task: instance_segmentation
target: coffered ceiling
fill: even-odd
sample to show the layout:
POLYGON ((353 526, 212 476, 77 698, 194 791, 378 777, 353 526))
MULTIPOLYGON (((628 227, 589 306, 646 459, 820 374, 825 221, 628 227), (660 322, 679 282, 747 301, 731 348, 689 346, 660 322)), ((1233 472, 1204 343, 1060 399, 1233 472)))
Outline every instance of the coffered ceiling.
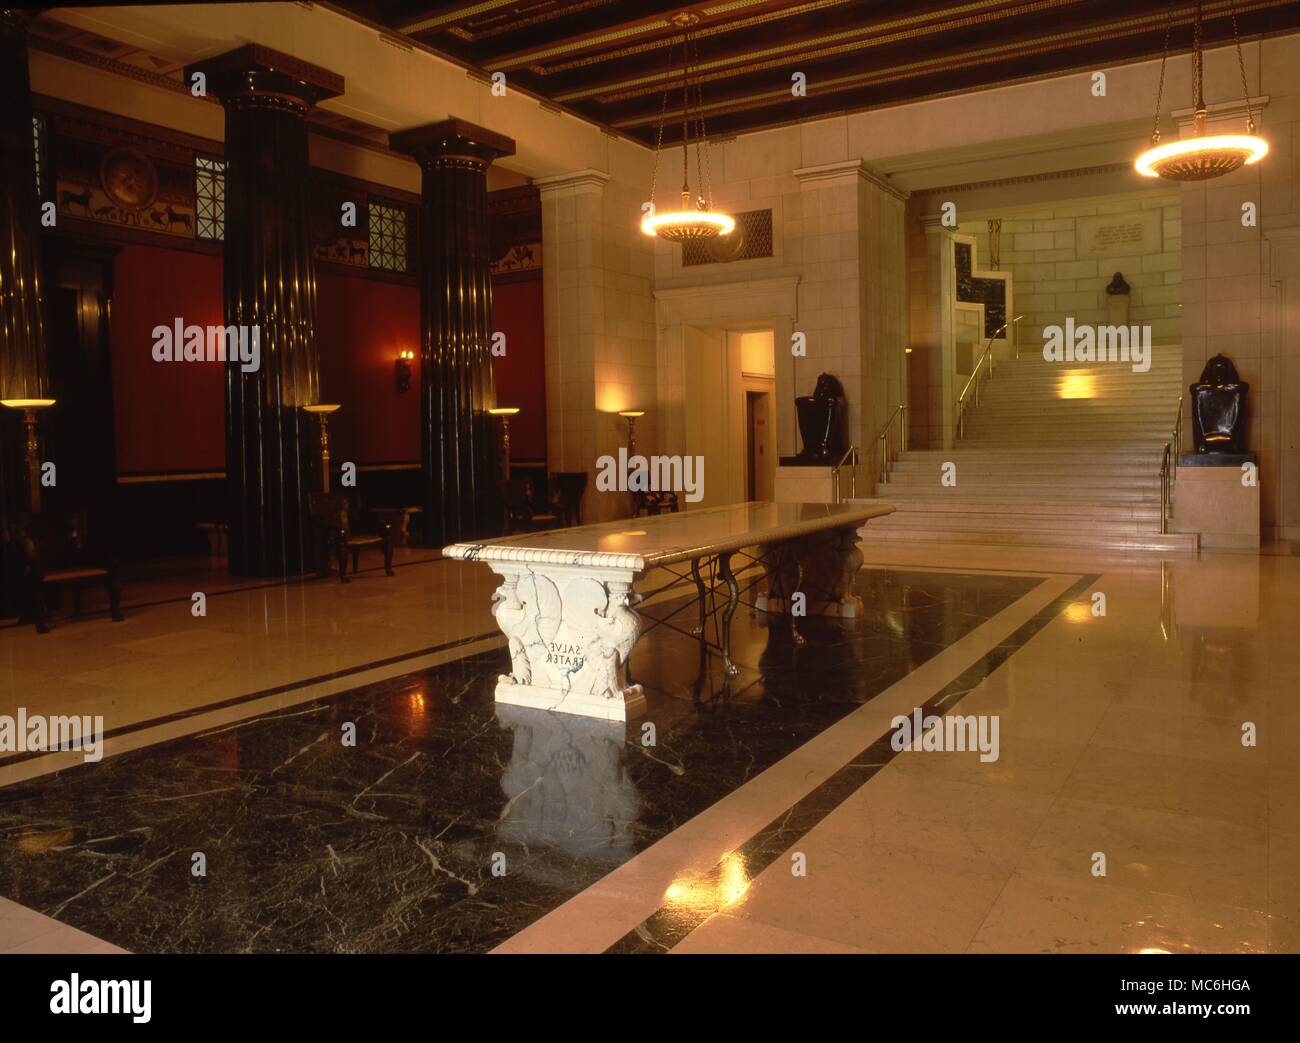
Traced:
MULTIPOLYGON (((686 8, 701 17, 695 33, 708 133, 722 135, 1160 55, 1168 16, 1172 9, 1172 52, 1190 50, 1193 0, 969 0, 708 0, 689 6, 657 0, 467 0, 433 5, 425 0, 346 0, 332 5, 412 39, 484 74, 499 72, 524 89, 650 144, 662 110, 667 114, 666 142, 680 134, 681 94, 671 88, 681 75, 678 34, 667 18, 686 8), (792 75, 800 71, 807 79, 806 97, 792 96, 792 75)), ((1234 0, 1242 39, 1280 34, 1300 29, 1300 4, 1294 0, 1234 0)), ((1205 40, 1209 47, 1232 39, 1232 4, 1227 0, 1204 0, 1205 40)))

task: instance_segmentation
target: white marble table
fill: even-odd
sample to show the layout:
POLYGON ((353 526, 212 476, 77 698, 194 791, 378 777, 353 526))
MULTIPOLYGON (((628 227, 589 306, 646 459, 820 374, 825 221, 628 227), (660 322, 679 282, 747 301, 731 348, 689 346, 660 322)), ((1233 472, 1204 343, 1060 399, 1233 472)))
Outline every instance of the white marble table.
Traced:
POLYGON ((627 661, 642 629, 633 582, 651 569, 688 561, 701 599, 701 627, 705 590, 699 571, 701 561, 715 561, 730 594, 722 628, 727 673, 736 673, 730 661, 729 623, 738 601, 738 589, 730 558, 744 548, 758 548, 754 554, 766 571, 766 588, 756 600, 759 610, 788 613, 793 601, 808 614, 861 615, 861 601, 853 592, 853 580, 862 562, 857 531, 869 519, 892 513, 893 506, 809 503, 746 503, 510 536, 477 543, 459 543, 443 548, 447 557, 485 563, 504 580, 494 595, 492 612, 508 640, 513 672, 498 679, 495 701, 619 721, 633 718, 645 707, 641 685, 628 683, 627 661))

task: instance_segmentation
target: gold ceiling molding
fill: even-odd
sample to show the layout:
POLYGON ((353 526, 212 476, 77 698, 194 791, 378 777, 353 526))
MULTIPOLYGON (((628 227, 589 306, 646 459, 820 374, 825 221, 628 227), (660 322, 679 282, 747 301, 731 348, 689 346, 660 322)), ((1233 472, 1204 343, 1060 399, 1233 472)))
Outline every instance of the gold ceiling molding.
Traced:
MULTIPOLYGON (((876 35, 885 27, 914 19, 896 19, 891 23, 879 23, 850 30, 781 43, 768 48, 740 53, 701 63, 699 70, 717 70, 692 78, 709 81, 724 79, 735 74, 733 66, 742 66, 745 72, 788 66, 790 52, 798 52, 796 57, 807 63, 839 55, 965 28, 1001 17, 1018 17, 1068 5, 1077 5, 1081 0, 1030 0, 1014 8, 1006 8, 1003 0, 985 0, 985 2, 963 5, 962 10, 998 6, 1000 10, 986 14, 973 14, 943 22, 876 35), (831 43, 838 40, 850 40, 845 43, 831 43)), ((614 103, 658 92, 665 81, 672 78, 666 71, 658 71, 641 77, 555 94, 556 100, 571 101, 597 96, 601 102, 614 103), (628 88, 611 94, 605 93, 615 87, 628 88)))
MULTIPOLYGON (((834 93, 891 81, 915 78, 935 71, 974 67, 1015 57, 1044 54, 1089 43, 1124 38, 1156 27, 1163 28, 1168 14, 1162 11, 1123 20, 1104 27, 1091 26, 1043 36, 1033 41, 1018 41, 974 50, 960 56, 952 55, 906 63, 886 68, 817 81, 816 88, 834 93)), ((747 95, 739 99, 719 101, 703 106, 703 111, 713 117, 766 106, 773 102, 791 100, 788 87, 783 85, 777 88, 747 95)), ((1236 13, 1290 6, 1296 0, 1238 0, 1236 13)), ((611 122, 614 127, 623 128, 649 126, 659 118, 659 113, 625 117, 611 122)), ((1211 1, 1209 5, 1227 17, 1230 11, 1229 0, 1211 1)), ((674 104, 669 106, 668 115, 675 118, 681 117, 681 106, 674 104)), ((1196 9, 1193 5, 1184 9, 1192 19, 1196 9)), ((1043 73, 1023 78, 1032 80, 1043 79, 1043 73)), ((1179 24, 1181 12, 1174 12, 1175 24, 1179 24)), ((1078 69, 1061 69, 1062 75, 1078 69)))
POLYGON ((399 32, 410 34, 443 27, 455 21, 494 11, 511 5, 516 0, 482 0, 482 2, 466 4, 442 12, 398 27, 399 32))
POLYGON ((480 42, 509 32, 544 24, 561 15, 570 15, 581 11, 607 5, 611 0, 581 0, 583 1, 566 3, 560 8, 553 7, 547 11, 526 17, 513 17, 503 22, 498 18, 498 24, 485 27, 468 28, 464 26, 453 26, 447 30, 458 38, 470 43, 480 42))

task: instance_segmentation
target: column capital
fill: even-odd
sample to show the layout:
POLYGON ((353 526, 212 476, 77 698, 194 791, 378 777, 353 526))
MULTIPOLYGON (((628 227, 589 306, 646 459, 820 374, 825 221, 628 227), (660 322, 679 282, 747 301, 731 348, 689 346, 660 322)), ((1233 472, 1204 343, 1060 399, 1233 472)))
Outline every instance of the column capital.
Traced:
POLYGON ((603 190, 604 186, 611 180, 611 174, 592 168, 587 168, 581 170, 546 176, 533 179, 533 184, 543 194, 564 189, 575 188, 603 190))
POLYGON ((434 168, 450 163, 469 163, 481 166, 483 171, 496 159, 515 154, 515 140, 457 117, 389 134, 389 144, 394 151, 412 156, 425 168, 434 168))
POLYGON ((242 98, 278 97, 308 109, 323 100, 341 95, 345 87, 344 78, 320 67, 267 47, 253 43, 189 65, 184 70, 185 81, 190 84, 194 73, 203 73, 209 90, 227 104, 242 98))
POLYGON ((848 160, 794 169, 793 173, 802 189, 826 187, 825 183, 855 184, 862 180, 901 200, 907 200, 909 193, 893 184, 885 177, 870 167, 860 157, 848 160))

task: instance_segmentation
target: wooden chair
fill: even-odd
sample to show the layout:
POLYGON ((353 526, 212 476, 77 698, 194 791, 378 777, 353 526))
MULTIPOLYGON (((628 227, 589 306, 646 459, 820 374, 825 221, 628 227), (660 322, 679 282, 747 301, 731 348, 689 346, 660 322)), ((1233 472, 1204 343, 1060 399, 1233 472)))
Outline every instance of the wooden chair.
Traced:
POLYGON ((680 506, 677 493, 669 491, 660 492, 640 491, 632 491, 634 517, 638 517, 643 514, 653 516, 660 515, 666 511, 670 513, 677 513, 680 506))
POLYGON ((365 548, 374 547, 382 548, 386 575, 392 577, 393 538, 391 525, 383 521, 376 522, 377 533, 361 533, 353 531, 351 520, 353 512, 351 501, 347 495, 338 493, 310 493, 309 508, 316 535, 317 572, 323 578, 329 574, 329 552, 335 553, 341 582, 348 582, 346 559, 350 552, 353 573, 358 572, 360 552, 365 548))
POLYGON ((552 485, 556 491, 554 500, 565 526, 581 524, 581 501, 589 479, 586 472, 554 472, 552 476, 552 485))
POLYGON ((74 616, 81 612, 81 588, 91 584, 103 584, 108 595, 112 621, 123 621, 119 575, 116 558, 87 539, 85 512, 79 511, 22 517, 11 529, 7 539, 16 554, 27 596, 30 614, 22 620, 33 622, 38 635, 49 633, 46 591, 48 586, 71 587, 74 601, 74 616))
POLYGON ((539 509, 534 497, 534 488, 531 479, 515 478, 505 483, 502 492, 505 508, 506 534, 518 531, 531 531, 561 527, 561 521, 557 514, 539 509))

